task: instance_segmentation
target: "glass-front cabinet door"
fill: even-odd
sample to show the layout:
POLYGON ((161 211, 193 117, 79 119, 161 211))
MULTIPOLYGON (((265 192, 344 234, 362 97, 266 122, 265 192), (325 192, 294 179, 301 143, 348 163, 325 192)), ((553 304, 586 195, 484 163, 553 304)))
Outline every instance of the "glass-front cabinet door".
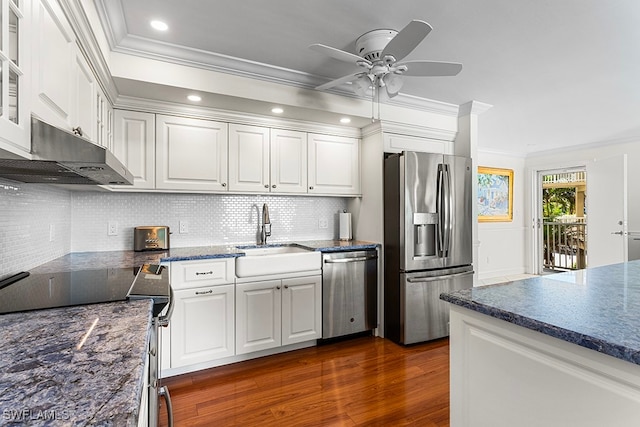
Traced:
POLYGON ((26 13, 25 9, 27 0, 0 0, 0 122, 0 147, 13 152, 29 151, 29 136, 28 132, 29 122, 28 111, 23 104, 26 98, 25 93, 26 80, 24 72, 26 66, 25 61, 28 57, 24 51, 26 30, 24 30, 26 13))

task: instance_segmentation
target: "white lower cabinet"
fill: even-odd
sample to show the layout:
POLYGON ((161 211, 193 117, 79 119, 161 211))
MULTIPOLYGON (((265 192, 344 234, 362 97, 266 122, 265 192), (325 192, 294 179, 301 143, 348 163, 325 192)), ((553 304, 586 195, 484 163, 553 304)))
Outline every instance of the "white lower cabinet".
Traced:
POLYGON ((170 369, 208 362, 235 355, 235 306, 234 302, 235 290, 235 264, 233 258, 231 258, 171 262, 171 284, 174 291, 174 308, 170 323, 170 369))
POLYGON ((321 337, 321 275, 287 279, 258 281, 236 284, 236 354, 244 354, 291 344, 313 340, 321 337))
POLYGON ((171 322, 171 368, 192 365, 234 355, 234 284, 229 284, 174 291, 175 304, 171 322))

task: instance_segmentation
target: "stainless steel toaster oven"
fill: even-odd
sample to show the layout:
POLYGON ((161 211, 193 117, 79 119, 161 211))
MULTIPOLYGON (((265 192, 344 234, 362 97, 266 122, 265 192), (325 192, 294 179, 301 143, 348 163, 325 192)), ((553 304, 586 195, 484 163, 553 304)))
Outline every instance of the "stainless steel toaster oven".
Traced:
POLYGON ((169 250, 169 241, 170 231, 168 226, 140 226, 134 228, 134 251, 157 250, 169 250))

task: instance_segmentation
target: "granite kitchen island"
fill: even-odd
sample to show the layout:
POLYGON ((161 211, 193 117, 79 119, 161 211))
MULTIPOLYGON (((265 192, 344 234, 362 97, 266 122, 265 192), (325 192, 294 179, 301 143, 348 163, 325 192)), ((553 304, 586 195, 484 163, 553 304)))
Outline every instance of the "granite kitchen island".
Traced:
POLYGON ((441 299, 451 303, 450 335, 451 367, 451 426, 636 426, 640 425, 640 260, 626 263, 540 277, 491 286, 479 287, 441 295, 441 299))

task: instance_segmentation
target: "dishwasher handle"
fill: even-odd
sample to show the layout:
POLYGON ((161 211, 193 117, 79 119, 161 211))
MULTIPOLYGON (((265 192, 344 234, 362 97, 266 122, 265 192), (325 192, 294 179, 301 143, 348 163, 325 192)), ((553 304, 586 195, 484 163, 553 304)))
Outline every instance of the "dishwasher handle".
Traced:
POLYGON ((474 271, 469 271, 447 275, 439 276, 425 277, 409 278, 405 279, 410 283, 416 283, 429 282, 445 280, 449 278, 461 277, 469 275, 474 274, 474 271))
POLYGON ((330 258, 324 259, 324 263, 344 263, 361 262, 370 260, 377 259, 377 255, 371 255, 369 256, 357 257, 332 259, 330 258))

